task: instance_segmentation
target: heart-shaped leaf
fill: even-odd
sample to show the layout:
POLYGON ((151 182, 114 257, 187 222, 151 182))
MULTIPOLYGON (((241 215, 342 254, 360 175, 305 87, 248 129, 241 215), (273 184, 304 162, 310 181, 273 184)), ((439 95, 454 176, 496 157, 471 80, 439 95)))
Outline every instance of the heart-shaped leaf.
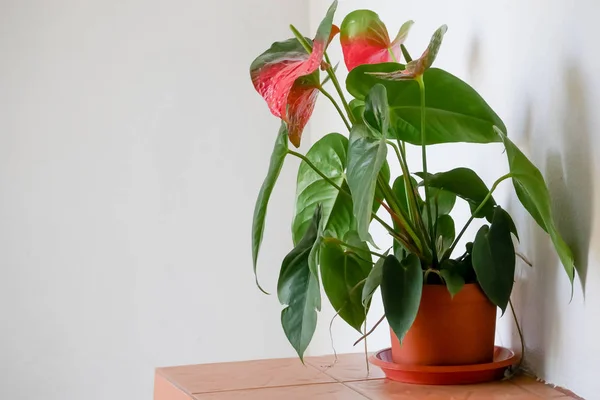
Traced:
POLYGON ((485 225, 480 228, 473 244, 472 263, 476 273, 478 282, 488 298, 504 312, 507 306, 513 286, 515 269, 515 253, 510 230, 510 217, 501 207, 497 206, 494 213, 491 226, 485 225))
POLYGON ((518 148, 500 129, 496 128, 497 133, 504 143, 509 164, 510 172, 515 190, 518 198, 525 208, 535 220, 549 235, 552 241, 572 285, 574 278, 575 269, 574 264, 574 258, 571 250, 565 242, 556 228, 552 214, 550 195, 542 175, 540 172, 518 148))
POLYGON ((390 326, 400 341, 401 342, 415 320, 420 304, 423 285, 423 273, 420 262, 417 256, 413 254, 409 254, 401 263, 395 256, 390 255, 385 258, 381 286, 381 290, 385 314, 390 326))
POLYGON ((400 59, 401 51, 400 46, 404 42, 414 21, 408 21, 403 24, 393 42, 390 41, 387 29, 379 17, 375 12, 368 10, 356 10, 347 15, 344 19, 340 27, 340 39, 345 63, 348 69, 351 70, 361 64, 374 64, 384 62, 392 61, 400 59))
POLYGON ((258 282, 257 273, 257 264, 258 256, 263 237, 267 207, 270 197, 283 165, 288 149, 287 131, 285 123, 282 122, 271 157, 267 175, 260 189, 255 205, 253 217, 252 234, 252 245, 253 267, 257 286, 265 293, 258 282))
MULTIPOLYGON (((353 227, 354 221, 352 213, 352 198, 346 194, 342 193, 313 170, 306 162, 302 161, 299 167, 297 180, 296 213, 292 226, 292 230, 294 243, 298 243, 306 231, 311 222, 315 207, 320 203, 322 207, 322 222, 323 230, 340 239, 353 227)), ((316 142, 306 154, 306 158, 326 176, 337 185, 348 190, 345 181, 345 173, 347 162, 348 139, 337 133, 331 133, 316 142)))
POLYGON ((321 305, 319 284, 317 276, 310 271, 309 262, 310 254, 318 235, 318 228, 321 216, 321 207, 316 207, 311 225, 303 237, 296 246, 284 259, 282 265, 278 282, 278 297, 281 304, 287 306, 282 310, 281 321, 284 331, 289 341, 297 352, 299 357, 303 360, 303 355, 311 340, 316 328, 317 318, 317 310, 320 310, 321 305))
POLYGON ((342 319, 359 332, 365 320, 366 315, 361 296, 364 283, 371 270, 371 259, 366 243, 361 242, 359 246, 365 249, 361 254, 356 254, 354 249, 344 250, 340 244, 332 241, 326 241, 321 250, 320 260, 321 276, 324 290, 333 307, 342 319))
MULTIPOLYGON (((426 144, 461 142, 482 143, 499 142, 500 138, 493 131, 493 125, 505 129, 503 122, 476 91, 460 79, 440 69, 430 68, 423 75, 426 98, 425 114, 426 118, 426 144)), ((363 65, 354 68, 349 74, 346 81, 347 90, 358 100, 364 100, 373 86, 378 83, 382 84, 386 87, 390 112, 392 132, 396 138, 417 145, 421 146, 421 113, 419 84, 414 81, 387 81, 368 74, 372 72, 390 72, 398 69, 400 64, 390 63, 363 65)))

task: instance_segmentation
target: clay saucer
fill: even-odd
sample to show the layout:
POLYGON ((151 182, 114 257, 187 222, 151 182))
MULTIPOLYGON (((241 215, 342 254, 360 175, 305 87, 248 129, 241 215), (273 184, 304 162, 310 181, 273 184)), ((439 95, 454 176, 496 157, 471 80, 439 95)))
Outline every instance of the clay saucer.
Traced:
POLYGON ((465 384, 479 383, 502 379, 505 371, 508 367, 515 364, 519 361, 519 357, 512 351, 503 347, 495 346, 493 362, 480 364, 449 366, 425 366, 401 364, 395 364, 392 360, 391 348, 385 349, 378 352, 370 357, 370 362, 382 369, 388 379, 405 383, 424 384, 442 385, 465 384))

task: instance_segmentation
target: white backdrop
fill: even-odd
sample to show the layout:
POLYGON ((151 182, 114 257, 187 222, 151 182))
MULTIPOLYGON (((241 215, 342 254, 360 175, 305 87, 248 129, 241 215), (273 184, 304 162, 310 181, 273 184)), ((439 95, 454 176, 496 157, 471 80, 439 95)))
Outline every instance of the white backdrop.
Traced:
MULTIPOLYGON (((188 0, 20 1, 0 0, 0 316, 0 398, 66 400, 151 399, 154 366, 288 356, 294 354, 279 326, 279 305, 275 296, 265 297, 255 288, 251 265, 250 230, 254 201, 267 169, 269 157, 279 125, 251 85, 248 70, 251 60, 275 41, 289 36, 288 24, 293 20, 302 30, 308 26, 308 4, 272 0, 188 0)), ((289 222, 292 216, 296 169, 292 159, 274 193, 260 265, 263 284, 273 290, 281 260, 291 246, 289 222)))
MULTIPOLYGON (((0 332, 0 399, 150 399, 154 366, 286 356, 294 356, 279 325, 279 306, 275 296, 265 297, 252 284, 249 231, 254 200, 265 172, 278 124, 251 86, 247 71, 250 61, 273 41, 289 37, 289 22, 311 36, 330 2, 319 0, 288 2, 269 0, 141 1, 0 0, 0 256, 0 312, 3 322, 0 332)), ((505 120, 512 138, 531 156, 549 180, 560 227, 569 242, 575 244, 585 282, 585 298, 579 281, 570 305, 568 282, 544 235, 516 205, 510 184, 502 185, 495 198, 514 213, 522 238, 521 249, 536 263, 535 269, 520 268, 514 299, 528 342, 528 362, 542 377, 592 399, 600 390, 597 379, 600 291, 598 235, 600 230, 598 173, 599 117, 593 110, 600 104, 599 56, 595 50, 596 20, 600 6, 592 2, 512 1, 495 4, 464 0, 408 2, 341 0, 337 22, 350 10, 367 6, 379 12, 392 31, 409 18, 417 22, 407 44, 415 55, 424 47, 434 29, 444 22, 450 26, 437 63, 474 85, 505 120)), ((289 159, 273 196, 260 264, 262 283, 273 291, 282 257, 289 250, 296 164, 289 159)), ((489 184, 506 171, 506 161, 500 145, 452 147, 452 154, 440 146, 430 150, 431 170, 445 170, 460 164, 476 169, 489 184)), ((304 142, 308 143, 333 130, 343 132, 330 105, 321 98, 304 142)), ((324 309, 310 354, 331 353, 328 326, 332 311, 324 309)), ((333 325, 336 350, 350 352, 356 335, 338 321, 333 325)), ((509 313, 500 320, 498 343, 517 348, 509 313)), ((390 345, 383 326, 369 341, 372 350, 390 345)), ((460 214, 466 219, 468 209, 461 205, 460 214)), ((333 59, 339 57, 339 49, 332 48, 333 59)), ((376 305, 371 319, 381 315, 376 305)))

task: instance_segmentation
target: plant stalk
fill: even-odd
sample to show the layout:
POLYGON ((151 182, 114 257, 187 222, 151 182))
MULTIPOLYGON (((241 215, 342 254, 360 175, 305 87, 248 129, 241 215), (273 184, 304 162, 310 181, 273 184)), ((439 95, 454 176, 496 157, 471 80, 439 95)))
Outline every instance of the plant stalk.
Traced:
POLYGON ((346 117, 341 109, 338 104, 330 93, 326 91, 323 87, 319 87, 319 91, 326 97, 329 99, 336 109, 338 113, 341 117, 346 127, 349 131, 351 130, 351 126, 346 117))
POLYGON ((346 100, 338 80, 336 75, 331 65, 331 62, 326 51, 324 55, 326 63, 329 65, 326 71, 330 78, 340 98, 348 116, 351 122, 353 123, 355 122, 349 106, 346 100))
POLYGON ((426 122, 425 97, 425 87, 422 75, 415 79, 419 85, 420 90, 421 120, 421 143, 422 161, 424 177, 423 179, 425 194, 425 201, 426 213, 428 221, 428 227, 434 264, 437 260, 436 249, 433 234, 433 222, 432 220, 430 198, 428 187, 427 157, 426 144, 426 131, 425 126, 426 122))
POLYGON ((420 238, 424 243, 425 239, 422 230, 424 227, 423 222, 418 210, 417 204, 417 200, 412 182, 410 178, 410 173, 406 159, 406 154, 402 142, 398 140, 399 147, 390 141, 387 142, 394 150, 396 154, 403 173, 405 183, 406 199, 408 205, 409 217, 412 222, 419 228, 419 232, 421 233, 420 238))
POLYGON ((313 53, 312 52, 312 46, 308 42, 304 36, 297 30, 294 25, 290 25, 289 27, 292 32, 296 38, 302 46, 307 52, 309 54, 313 53))
POLYGON ((517 329, 521 343, 521 356, 518 364, 515 370, 516 372, 520 368, 523 362, 525 355, 525 347, 524 338, 514 307, 511 299, 509 299, 509 303, 514 319, 517 329))
POLYGON ((375 324, 371 329, 357 340, 353 345, 354 346, 355 346, 362 341, 362 340, 367 338, 383 321, 385 319, 385 315, 383 315, 375 324))
MULTIPOLYGON (((332 237, 323 237, 323 241, 326 242, 333 242, 341 245, 348 248, 359 251, 364 252, 366 252, 379 257, 382 258, 386 256, 383 254, 369 250, 366 250, 362 248, 352 245, 349 244, 339 239, 332 237)), ((362 281, 358 283, 364 283, 362 281)))

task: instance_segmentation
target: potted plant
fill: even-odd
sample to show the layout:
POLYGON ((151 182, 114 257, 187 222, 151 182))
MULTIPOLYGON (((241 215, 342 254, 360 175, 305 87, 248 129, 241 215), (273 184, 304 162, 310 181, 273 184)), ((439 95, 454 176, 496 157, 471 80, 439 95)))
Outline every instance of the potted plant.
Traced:
POLYGON ((346 15, 339 28, 333 24, 337 2, 332 3, 313 40, 306 38, 292 26, 293 38, 276 43, 255 59, 250 68, 252 83, 281 122, 266 177, 256 202, 252 232, 253 261, 255 274, 269 198, 287 156, 301 158, 297 179, 296 209, 292 224, 293 249, 283 260, 277 287, 278 300, 285 306, 280 318, 287 337, 301 359, 315 331, 322 289, 340 317, 361 334, 374 290, 380 288, 387 321, 391 327, 393 363, 409 365, 471 365, 493 361, 496 308, 506 311, 513 285, 515 266, 513 238, 518 241, 518 233, 508 212, 495 202, 493 194, 498 185, 511 179, 521 204, 550 237, 571 282, 574 278, 574 255, 558 233, 552 217, 548 190, 540 172, 507 136, 505 124, 477 92, 466 83, 446 71, 432 67, 447 27, 438 28, 421 57, 413 59, 403 44, 413 21, 404 23, 393 41, 376 13, 362 9, 346 15), (504 143, 510 171, 488 187, 473 170, 461 167, 437 173, 427 169, 427 145, 458 142, 475 143, 504 143), (299 146, 303 129, 310 117, 319 92, 330 100, 349 132, 328 134, 315 143, 305 155, 294 150, 287 145, 299 146), (348 102, 325 49, 338 33, 348 73, 345 86, 352 99, 348 102), (393 240, 392 248, 379 250, 368 231, 373 223, 383 226, 393 240), (472 217, 458 230, 451 215, 455 201, 467 201, 472 217), (456 247, 474 218, 487 220, 464 249, 456 247), (407 146, 419 146, 423 158, 419 171, 410 170, 406 157, 407 146), (387 159, 400 165, 401 175, 392 179, 387 159), (339 103, 324 87, 324 81, 331 81, 339 98, 339 103))

